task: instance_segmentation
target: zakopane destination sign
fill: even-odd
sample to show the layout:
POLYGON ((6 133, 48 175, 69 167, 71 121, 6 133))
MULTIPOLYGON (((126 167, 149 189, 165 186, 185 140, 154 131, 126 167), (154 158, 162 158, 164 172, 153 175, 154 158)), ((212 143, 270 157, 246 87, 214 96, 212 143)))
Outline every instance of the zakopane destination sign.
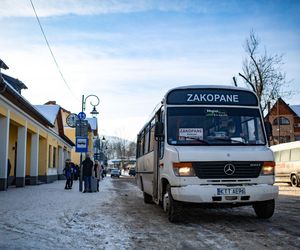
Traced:
POLYGON ((179 89, 171 91, 167 96, 167 104, 184 104, 195 105, 200 104, 221 105, 234 105, 253 106, 257 106, 258 102, 256 97, 251 91, 220 89, 194 89, 179 89))

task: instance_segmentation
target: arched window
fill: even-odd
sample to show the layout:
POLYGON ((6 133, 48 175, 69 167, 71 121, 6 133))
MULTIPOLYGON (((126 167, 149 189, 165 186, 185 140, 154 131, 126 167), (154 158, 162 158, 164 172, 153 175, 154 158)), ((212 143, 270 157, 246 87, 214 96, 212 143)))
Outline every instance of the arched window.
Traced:
POLYGON ((289 120, 285 117, 278 117, 280 118, 275 118, 273 122, 273 125, 278 125, 278 119, 279 121, 279 125, 289 125, 290 124, 289 120))

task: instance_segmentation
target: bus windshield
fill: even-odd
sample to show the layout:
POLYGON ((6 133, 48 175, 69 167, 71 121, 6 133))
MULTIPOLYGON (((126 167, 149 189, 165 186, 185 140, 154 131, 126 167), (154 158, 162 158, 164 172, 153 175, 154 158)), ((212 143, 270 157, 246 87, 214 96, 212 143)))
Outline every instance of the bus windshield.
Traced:
POLYGON ((244 108, 205 107, 169 107, 167 110, 167 143, 173 145, 265 145, 266 143, 259 111, 258 109, 244 108))

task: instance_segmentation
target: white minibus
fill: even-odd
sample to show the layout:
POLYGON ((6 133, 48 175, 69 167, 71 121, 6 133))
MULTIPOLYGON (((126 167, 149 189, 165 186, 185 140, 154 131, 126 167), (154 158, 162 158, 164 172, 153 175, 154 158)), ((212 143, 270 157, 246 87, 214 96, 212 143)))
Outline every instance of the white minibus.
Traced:
POLYGON ((275 170, 275 181, 278 182, 286 182, 290 183, 293 187, 300 187, 300 141, 296 141, 294 142, 284 143, 272 146, 271 147, 272 151, 274 152, 276 165, 275 170))
POLYGON ((255 93, 247 89, 237 87, 220 85, 194 85, 175 88, 168 91, 153 116, 139 132, 137 142, 137 152, 136 175, 138 186, 143 192, 145 203, 153 203, 160 204, 167 213, 169 221, 174 222, 181 220, 184 211, 184 207, 191 204, 206 207, 231 207, 247 205, 252 205, 257 216, 261 218, 269 218, 273 215, 275 207, 275 199, 278 195, 278 187, 274 185, 274 168, 275 164, 273 154, 268 145, 268 138, 262 116, 258 99, 255 93))

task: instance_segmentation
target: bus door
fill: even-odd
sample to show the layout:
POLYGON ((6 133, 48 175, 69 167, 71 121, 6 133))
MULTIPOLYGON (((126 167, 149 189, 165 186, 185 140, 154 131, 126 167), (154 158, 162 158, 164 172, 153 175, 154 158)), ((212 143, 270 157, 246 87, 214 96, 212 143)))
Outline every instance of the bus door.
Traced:
MULTIPOLYGON (((154 167, 153 172, 154 170, 153 181, 153 199, 157 204, 159 201, 159 184, 160 164, 159 162, 162 155, 162 150, 164 141, 162 140, 164 139, 158 140, 154 137, 155 126, 151 128, 151 136, 153 136, 154 142, 154 167)), ((163 112, 161 109, 156 113, 155 118, 155 123, 158 122, 163 122, 163 112)))

